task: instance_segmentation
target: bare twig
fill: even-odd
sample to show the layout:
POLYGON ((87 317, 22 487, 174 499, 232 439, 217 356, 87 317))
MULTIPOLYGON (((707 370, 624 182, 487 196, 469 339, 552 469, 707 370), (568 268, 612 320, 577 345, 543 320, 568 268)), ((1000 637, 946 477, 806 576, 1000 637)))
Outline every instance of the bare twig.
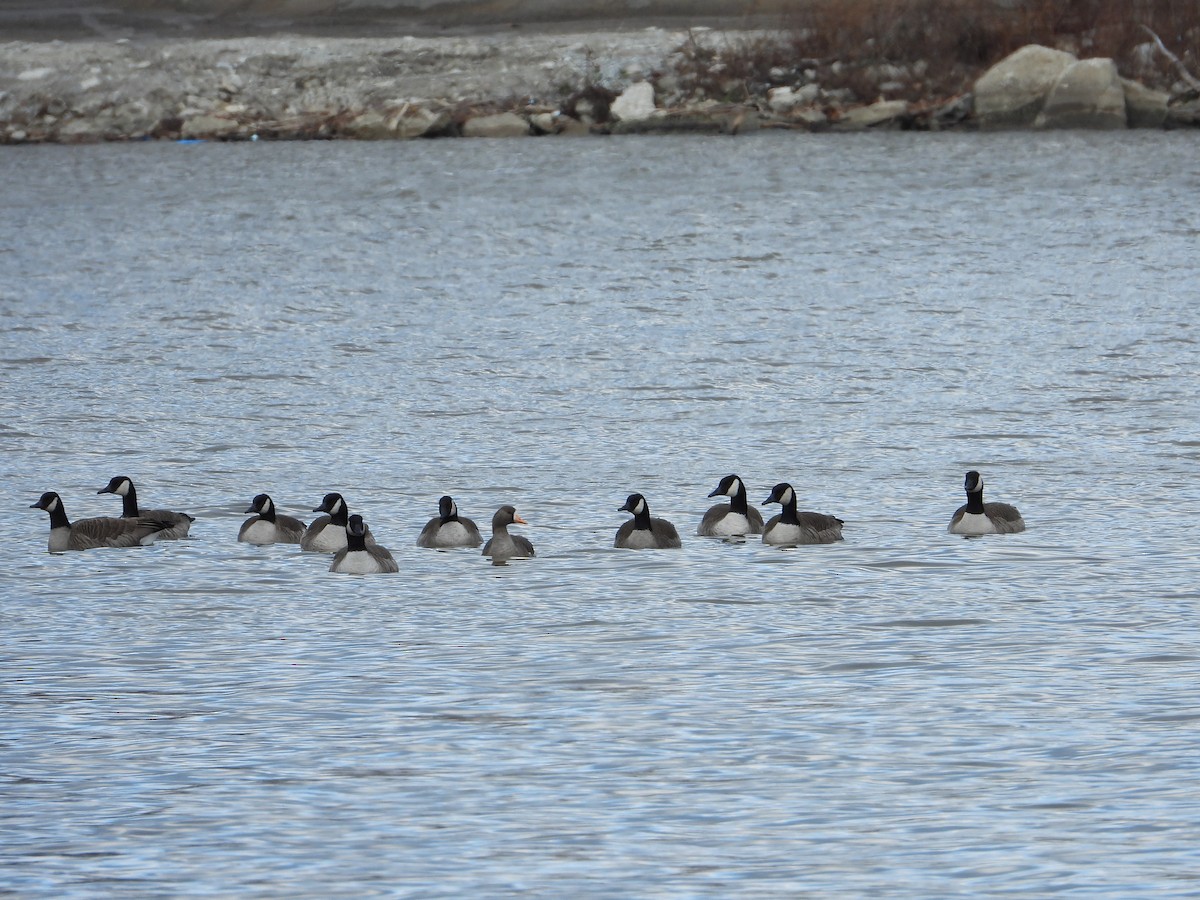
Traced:
POLYGON ((1152 37, 1163 55, 1175 66, 1180 76, 1192 89, 1200 91, 1200 80, 1190 73, 1179 58, 1168 49, 1158 35, 1143 23, 1140 27, 1152 37))

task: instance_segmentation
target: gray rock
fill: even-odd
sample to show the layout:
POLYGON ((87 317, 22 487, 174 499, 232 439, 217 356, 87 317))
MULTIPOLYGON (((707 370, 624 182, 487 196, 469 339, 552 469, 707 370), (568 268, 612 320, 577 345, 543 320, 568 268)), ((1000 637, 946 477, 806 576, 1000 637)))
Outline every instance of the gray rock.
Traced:
POLYGON ((510 111, 496 114, 474 117, 469 119, 463 124, 462 133, 464 137, 508 137, 525 136, 530 134, 530 124, 522 117, 510 111))
POLYGON ((184 122, 180 135, 185 139, 219 138, 233 136, 239 129, 239 123, 233 119, 209 114, 199 114, 187 118, 184 122))
POLYGON ((1200 127, 1200 100, 1192 100, 1169 105, 1164 126, 1168 128, 1200 127))
POLYGON ((390 116, 390 126, 395 137, 401 139, 413 139, 444 131, 451 125, 451 113, 447 110, 435 110, 422 106, 407 104, 390 116))
POLYGON ((908 104, 904 101, 881 101, 870 105, 849 110, 834 124, 837 130, 858 130, 894 126, 899 124, 899 120, 908 113, 908 104))
POLYGON ((994 129, 1031 127, 1043 109, 1046 97, 1064 71, 1077 60, 1073 55, 1039 45, 1026 45, 992 67, 976 82, 973 92, 976 117, 981 128, 994 129))
POLYGON ((387 118, 382 112, 375 110, 366 110, 354 116, 342 127, 342 134, 347 137, 360 140, 380 140, 391 139, 395 137, 395 132, 387 118))
POLYGON ((1106 58, 1095 58, 1074 62, 1063 71, 1046 98, 1042 111, 1035 120, 1035 127, 1046 129, 1073 128, 1104 130, 1123 129, 1127 127, 1127 114, 1125 104, 1125 92, 1114 62, 1106 58))
POLYGON ((1127 117, 1127 125, 1131 128, 1163 128, 1167 118, 1169 96, 1165 93, 1148 88, 1138 82, 1126 79, 1122 79, 1127 117))
POLYGON ((828 125, 828 117, 822 109, 810 108, 798 110, 794 111, 790 117, 792 121, 803 125, 812 130, 818 130, 823 128, 828 125))

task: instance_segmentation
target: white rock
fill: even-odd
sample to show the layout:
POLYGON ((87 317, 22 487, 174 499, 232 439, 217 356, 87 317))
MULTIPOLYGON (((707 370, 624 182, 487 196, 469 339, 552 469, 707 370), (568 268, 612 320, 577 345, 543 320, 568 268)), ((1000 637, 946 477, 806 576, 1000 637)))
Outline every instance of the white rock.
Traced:
POLYGON ((612 102, 610 112, 613 117, 621 121, 634 121, 648 118, 654 115, 656 110, 653 85, 646 81, 641 81, 631 85, 612 102))
POLYGON ((17 77, 19 81, 30 81, 41 80, 55 73, 54 68, 44 67, 41 67, 22 71, 17 77))
POLYGON ((1039 45, 1027 45, 1014 52, 989 69, 976 83, 974 89, 975 113, 982 128, 1030 127, 1042 110, 1046 97, 1065 70, 1077 60, 1073 55, 1039 45))
POLYGON ((1048 128, 1122 129, 1128 126, 1124 92, 1114 61, 1105 58, 1093 58, 1072 63, 1060 76, 1047 96, 1042 110, 1035 122, 1035 127, 1048 128))
POLYGON ((852 129, 861 129, 878 127, 885 124, 890 124, 902 116, 907 112, 907 103, 903 101, 881 101, 865 107, 856 108, 846 112, 838 123, 839 128, 852 129))
POLYGON ((800 102, 794 91, 789 87, 778 87, 771 89, 768 93, 768 104, 772 112, 781 115, 791 112, 800 102))

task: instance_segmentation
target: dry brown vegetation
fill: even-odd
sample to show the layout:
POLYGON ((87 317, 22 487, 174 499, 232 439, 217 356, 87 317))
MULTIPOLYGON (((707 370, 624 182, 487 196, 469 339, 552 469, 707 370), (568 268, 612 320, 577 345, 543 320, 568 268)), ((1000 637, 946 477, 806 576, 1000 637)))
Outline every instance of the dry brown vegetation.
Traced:
POLYGON ((1200 70, 1200 2, 1192 0, 880 0, 797 0, 795 7, 782 16, 779 31, 753 37, 735 36, 717 42, 690 40, 677 51, 672 74, 682 94, 736 100, 762 94, 772 86, 819 83, 824 91, 841 92, 848 102, 870 102, 878 98, 933 101, 963 94, 985 69, 1023 45, 1035 43, 1067 50, 1081 57, 1112 57, 1123 74, 1170 91, 1180 76, 1172 63, 1153 47, 1150 28, 1192 73, 1200 70))

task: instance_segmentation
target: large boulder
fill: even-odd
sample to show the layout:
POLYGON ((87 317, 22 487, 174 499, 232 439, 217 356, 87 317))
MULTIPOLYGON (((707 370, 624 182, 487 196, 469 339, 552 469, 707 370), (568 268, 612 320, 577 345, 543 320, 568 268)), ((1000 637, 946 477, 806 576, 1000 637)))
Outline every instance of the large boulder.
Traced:
POLYGON ((452 117, 449 111, 444 109, 436 110, 421 105, 407 103, 392 114, 389 120, 389 126, 397 139, 411 139, 433 135, 443 132, 451 125, 452 117))
POLYGON ((239 125, 237 121, 228 117, 207 113, 202 113, 185 118, 181 132, 182 139, 219 139, 231 137, 239 131, 239 125))
POLYGON ((1151 89, 1138 82, 1122 79, 1128 128, 1163 128, 1167 118, 1169 95, 1163 92, 1151 89))
POLYGON ((1035 127, 1048 129, 1067 128, 1080 128, 1102 130, 1125 129, 1127 125, 1125 94, 1115 63, 1106 57, 1075 61, 1063 71, 1047 96, 1041 112, 1035 120, 1035 127))
POLYGON ((975 115, 980 127, 986 129, 1023 128, 1032 126, 1041 112, 1047 96, 1067 68, 1077 61, 1072 54, 1039 45, 1028 45, 1016 51, 989 69, 976 83, 973 91, 975 115))
POLYGON ((526 136, 531 133, 528 121, 518 114, 511 112, 504 112, 496 114, 474 117, 467 120, 462 127, 462 133, 464 137, 511 137, 526 136))
POLYGON ((656 114, 655 98, 653 85, 647 81, 639 81, 626 88, 612 103, 610 109, 611 116, 619 121, 628 122, 638 121, 652 117, 656 114))
POLYGON ((900 99, 892 101, 880 101, 870 105, 847 110, 835 124, 836 130, 884 129, 898 126, 908 110, 908 104, 900 99))

